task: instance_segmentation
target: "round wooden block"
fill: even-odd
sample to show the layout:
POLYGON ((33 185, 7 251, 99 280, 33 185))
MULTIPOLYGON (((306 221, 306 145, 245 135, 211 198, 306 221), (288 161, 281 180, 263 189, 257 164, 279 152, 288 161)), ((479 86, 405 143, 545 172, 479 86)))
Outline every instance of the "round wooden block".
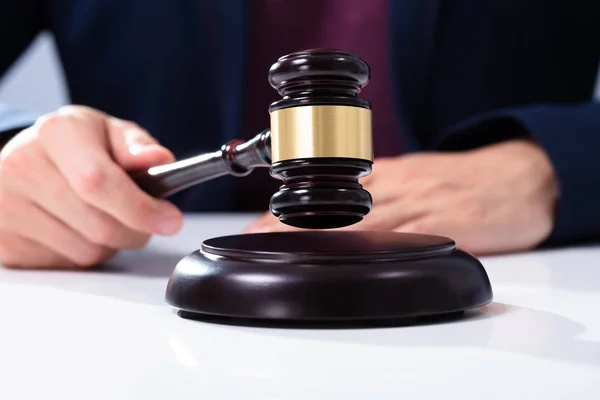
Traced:
POLYGON ((199 249, 182 259, 176 267, 169 281, 165 301, 188 316, 192 314, 249 319, 311 321, 348 321, 416 317, 456 313, 482 306, 492 301, 492 289, 487 275, 481 263, 473 256, 456 248, 452 240, 445 237, 389 232, 341 231, 303 231, 225 236, 206 240, 199 249))

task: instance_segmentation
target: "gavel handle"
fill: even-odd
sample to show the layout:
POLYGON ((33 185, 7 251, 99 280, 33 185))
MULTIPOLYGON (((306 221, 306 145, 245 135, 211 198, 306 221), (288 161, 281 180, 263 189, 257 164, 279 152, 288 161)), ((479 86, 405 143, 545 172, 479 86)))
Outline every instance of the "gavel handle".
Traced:
POLYGON ((221 149, 217 151, 196 156, 186 159, 140 171, 133 171, 129 174, 139 187, 149 194, 155 197, 167 197, 197 184, 223 176, 230 175, 241 177, 250 174, 257 167, 267 167, 271 165, 270 130, 265 130, 248 141, 233 140, 223 145, 221 149))

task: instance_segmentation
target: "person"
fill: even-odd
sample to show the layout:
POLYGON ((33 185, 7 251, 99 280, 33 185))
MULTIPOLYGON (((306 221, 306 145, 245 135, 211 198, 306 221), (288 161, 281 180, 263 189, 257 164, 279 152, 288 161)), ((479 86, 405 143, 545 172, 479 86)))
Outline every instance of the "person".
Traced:
POLYGON ((351 229, 378 229, 439 234, 451 237, 465 250, 479 255, 513 252, 597 239, 600 234, 600 157, 600 107, 593 98, 600 51, 596 38, 600 11, 599 2, 491 0, 486 1, 358 0, 232 0, 162 1, 154 0, 55 2, 36 0, 6 0, 0 7, 0 73, 6 72, 42 30, 53 34, 69 89, 70 105, 44 115, 4 104, 0 110, 0 133, 5 144, 0 155, 0 262, 15 268, 84 268, 102 263, 120 250, 143 247, 152 235, 173 235, 182 227, 182 212, 251 211, 264 212, 245 232, 261 232, 288 229, 267 212, 269 198, 279 183, 260 170, 246 178, 222 177, 186 190, 168 199, 154 199, 139 191, 126 172, 213 150, 234 137, 250 138, 268 125, 268 105, 280 96, 268 85, 267 71, 279 56, 309 48, 338 48, 358 54, 371 65, 371 81, 360 94, 373 105, 375 154, 374 172, 362 182, 375 201, 371 213, 351 229))

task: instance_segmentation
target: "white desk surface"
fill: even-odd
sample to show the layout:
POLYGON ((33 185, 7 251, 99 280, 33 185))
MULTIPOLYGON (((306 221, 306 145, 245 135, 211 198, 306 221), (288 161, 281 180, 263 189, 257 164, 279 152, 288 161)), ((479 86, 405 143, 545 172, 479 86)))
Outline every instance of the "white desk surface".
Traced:
POLYGON ((545 399, 600 399, 600 248, 585 247, 482 259, 493 285, 496 299, 477 316, 449 323, 395 328, 322 330, 241 327, 213 324, 182 319, 163 301, 166 283, 174 264, 186 254, 198 248, 203 238, 238 233, 254 216, 190 216, 179 237, 153 239, 145 251, 119 254, 109 269, 74 272, 52 272, 0 270, 0 399, 111 399, 177 400, 182 399, 344 399, 461 399, 545 399))

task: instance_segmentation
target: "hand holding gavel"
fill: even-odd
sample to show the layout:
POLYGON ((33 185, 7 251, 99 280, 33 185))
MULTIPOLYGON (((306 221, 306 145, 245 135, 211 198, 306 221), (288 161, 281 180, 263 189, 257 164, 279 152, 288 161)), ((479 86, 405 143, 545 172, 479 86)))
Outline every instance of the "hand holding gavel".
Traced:
POLYGON ((181 228, 182 216, 180 210, 166 200, 148 195, 132 181, 126 171, 149 168, 153 166, 173 162, 175 157, 147 132, 134 123, 117 119, 87 107, 69 106, 40 118, 37 122, 14 137, 0 152, 0 261, 10 267, 33 268, 56 267, 64 268, 93 266, 111 257, 120 249, 137 249, 143 247, 152 235, 172 235, 181 228))
POLYGON ((245 176, 257 167, 269 167, 272 176, 283 181, 280 190, 271 198, 270 211, 288 226, 321 229, 349 226, 361 220, 371 210, 372 198, 357 181, 370 173, 373 158, 370 104, 356 95, 369 81, 369 67, 364 61, 349 52, 315 51, 293 53, 279 59, 269 71, 270 82, 283 98, 270 106, 271 127, 247 142, 234 141, 211 153, 175 162, 173 155, 136 124, 120 120, 86 107, 65 107, 40 119, 9 142, 0 153, 0 262, 8 266, 30 268, 57 267, 83 267, 95 265, 111 257, 120 249, 142 248, 152 234, 167 235, 177 233, 182 223, 181 211, 161 198, 221 175, 245 176))

